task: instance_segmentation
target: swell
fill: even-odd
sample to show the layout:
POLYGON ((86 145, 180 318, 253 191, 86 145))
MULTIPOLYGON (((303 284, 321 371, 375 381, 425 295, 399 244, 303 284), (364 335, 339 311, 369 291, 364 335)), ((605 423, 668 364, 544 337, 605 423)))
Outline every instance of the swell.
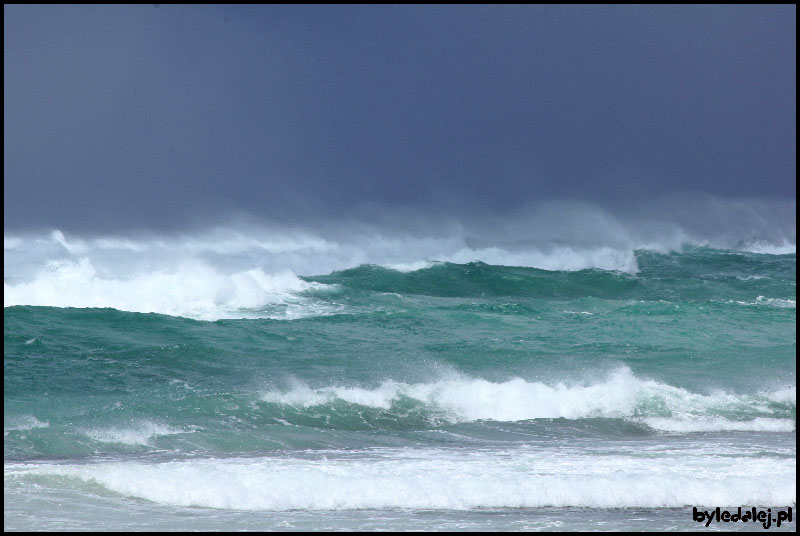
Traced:
POLYGON ((795 260, 793 255, 777 257, 694 248, 681 253, 663 254, 642 250, 636 253, 641 270, 636 276, 622 272, 588 269, 573 271, 550 271, 527 267, 495 266, 478 262, 464 264, 436 263, 411 271, 401 271, 374 265, 365 265, 324 276, 304 277, 307 281, 337 286, 345 290, 352 289, 374 292, 447 297, 494 297, 571 299, 587 297, 615 300, 650 300, 689 301, 736 299, 793 299, 795 295, 795 260))
POLYGON ((417 294, 446 297, 514 296, 523 297, 558 297, 569 298, 590 295, 623 298, 634 294, 639 285, 636 279, 626 274, 592 269, 575 272, 556 272, 520 267, 494 266, 477 262, 464 264, 438 263, 416 271, 404 272, 372 265, 363 266, 321 277, 306 278, 311 281, 326 284, 337 284, 353 288, 378 292, 392 292, 400 294, 417 294))

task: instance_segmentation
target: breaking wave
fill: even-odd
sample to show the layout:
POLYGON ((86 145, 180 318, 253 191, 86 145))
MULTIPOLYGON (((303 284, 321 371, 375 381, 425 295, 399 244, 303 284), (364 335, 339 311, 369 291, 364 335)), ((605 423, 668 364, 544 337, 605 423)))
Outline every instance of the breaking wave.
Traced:
POLYGON ((340 452, 318 453, 307 458, 253 458, 201 459, 152 464, 128 462, 75 465, 6 465, 6 478, 59 478, 97 484, 109 491, 162 504, 238 510, 335 510, 377 508, 452 509, 458 510, 485 507, 583 507, 606 508, 641 507, 681 507, 687 505, 792 504, 796 501, 795 458, 762 458, 703 455, 679 450, 648 453, 646 458, 600 453, 534 449, 461 451, 441 449, 380 449, 350 457, 340 452), (746 473, 731 469, 747 465, 746 473))
POLYGON ((788 389, 765 395, 741 395, 722 392, 700 394, 652 380, 637 378, 628 367, 622 367, 603 380, 595 383, 554 383, 532 382, 517 378, 501 383, 463 377, 416 384, 388 381, 375 388, 334 386, 313 389, 300 383, 288 390, 268 391, 261 396, 264 402, 294 407, 320 413, 329 408, 336 416, 346 413, 348 404, 354 414, 367 409, 384 411, 400 419, 415 403, 427 412, 429 420, 456 422, 467 422, 483 420, 518 421, 537 419, 553 419, 622 418, 641 422, 656 430, 671 431, 724 431, 745 430, 782 432, 795 430, 792 414, 794 402, 789 400, 788 389))

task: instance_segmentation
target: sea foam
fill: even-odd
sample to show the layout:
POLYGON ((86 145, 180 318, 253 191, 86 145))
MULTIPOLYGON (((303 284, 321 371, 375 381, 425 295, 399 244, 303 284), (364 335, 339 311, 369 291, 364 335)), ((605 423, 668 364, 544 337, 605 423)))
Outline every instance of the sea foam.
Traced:
POLYGON ((32 415, 21 415, 8 419, 4 419, 4 432, 15 431, 25 431, 37 428, 47 428, 51 424, 47 421, 41 421, 32 415))
POLYGON ((324 451, 297 458, 276 457, 262 458, 200 459, 161 463, 119 462, 84 464, 6 464, 6 478, 52 475, 96 483, 115 493, 167 505, 205 507, 238 510, 257 510, 403 508, 426 509, 516 508, 549 506, 609 508, 632 507, 682 507, 686 505, 792 504, 796 501, 795 458, 749 457, 682 449, 649 451, 645 457, 572 450, 520 448, 511 450, 383 449, 347 453, 324 451))
POLYGON ((191 430, 185 430, 172 427, 150 421, 144 421, 137 424, 124 428, 116 427, 91 429, 83 431, 86 436, 96 441, 106 443, 118 443, 130 445, 151 445, 152 440, 159 436, 181 434, 191 430))
MULTIPOLYGON (((74 262, 65 260, 50 263, 36 274, 32 281, 13 284, 4 283, 4 306, 21 305, 33 305, 63 307, 108 307, 132 312, 157 313, 211 320, 220 318, 249 316, 241 309, 252 309, 271 304, 296 305, 304 301, 297 294, 307 290, 325 288, 325 285, 303 281, 290 271, 269 274, 258 268, 228 275, 201 261, 187 261, 167 270, 157 270, 124 278, 102 277, 87 257, 74 262)), ((271 316, 257 313, 252 316, 271 316)))

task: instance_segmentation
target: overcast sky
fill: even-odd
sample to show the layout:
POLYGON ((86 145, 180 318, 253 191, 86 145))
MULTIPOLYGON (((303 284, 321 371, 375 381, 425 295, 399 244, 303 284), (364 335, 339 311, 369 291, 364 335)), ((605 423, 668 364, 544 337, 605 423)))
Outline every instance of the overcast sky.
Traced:
POLYGON ((342 217, 367 207, 428 210, 459 215, 495 215, 548 199, 575 200, 614 208, 677 192, 732 198, 758 197, 796 199, 796 6, 389 6, 4 6, 4 228, 51 227, 79 230, 120 230, 130 228, 175 228, 240 212, 272 220, 297 221, 342 217))

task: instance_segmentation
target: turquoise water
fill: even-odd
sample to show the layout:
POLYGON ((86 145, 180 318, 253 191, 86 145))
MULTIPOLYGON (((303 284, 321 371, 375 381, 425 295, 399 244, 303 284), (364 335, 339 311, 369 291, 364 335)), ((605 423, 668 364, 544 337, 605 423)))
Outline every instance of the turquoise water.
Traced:
MULTIPOLYGON (((69 307, 53 298, 8 303, 9 298, 53 290, 43 274, 32 283, 7 276, 4 315, 4 525, 6 529, 261 530, 492 530, 693 529, 691 506, 794 506, 796 499, 796 255, 688 247, 676 252, 635 251, 635 272, 593 268, 565 271, 471 263, 428 262, 401 270, 366 264, 317 276, 288 276, 261 304, 220 298, 181 314, 132 312, 136 298, 97 270, 80 299, 99 292, 119 307, 69 307)), ((142 301, 153 286, 153 278, 137 282, 142 301)), ((74 286, 87 283, 74 274, 86 264, 71 267, 74 286)), ((46 273, 67 277, 61 266, 46 273)), ((172 311, 174 300, 154 310, 172 311)), ((731 524, 717 528, 740 530, 747 526, 731 524)))

